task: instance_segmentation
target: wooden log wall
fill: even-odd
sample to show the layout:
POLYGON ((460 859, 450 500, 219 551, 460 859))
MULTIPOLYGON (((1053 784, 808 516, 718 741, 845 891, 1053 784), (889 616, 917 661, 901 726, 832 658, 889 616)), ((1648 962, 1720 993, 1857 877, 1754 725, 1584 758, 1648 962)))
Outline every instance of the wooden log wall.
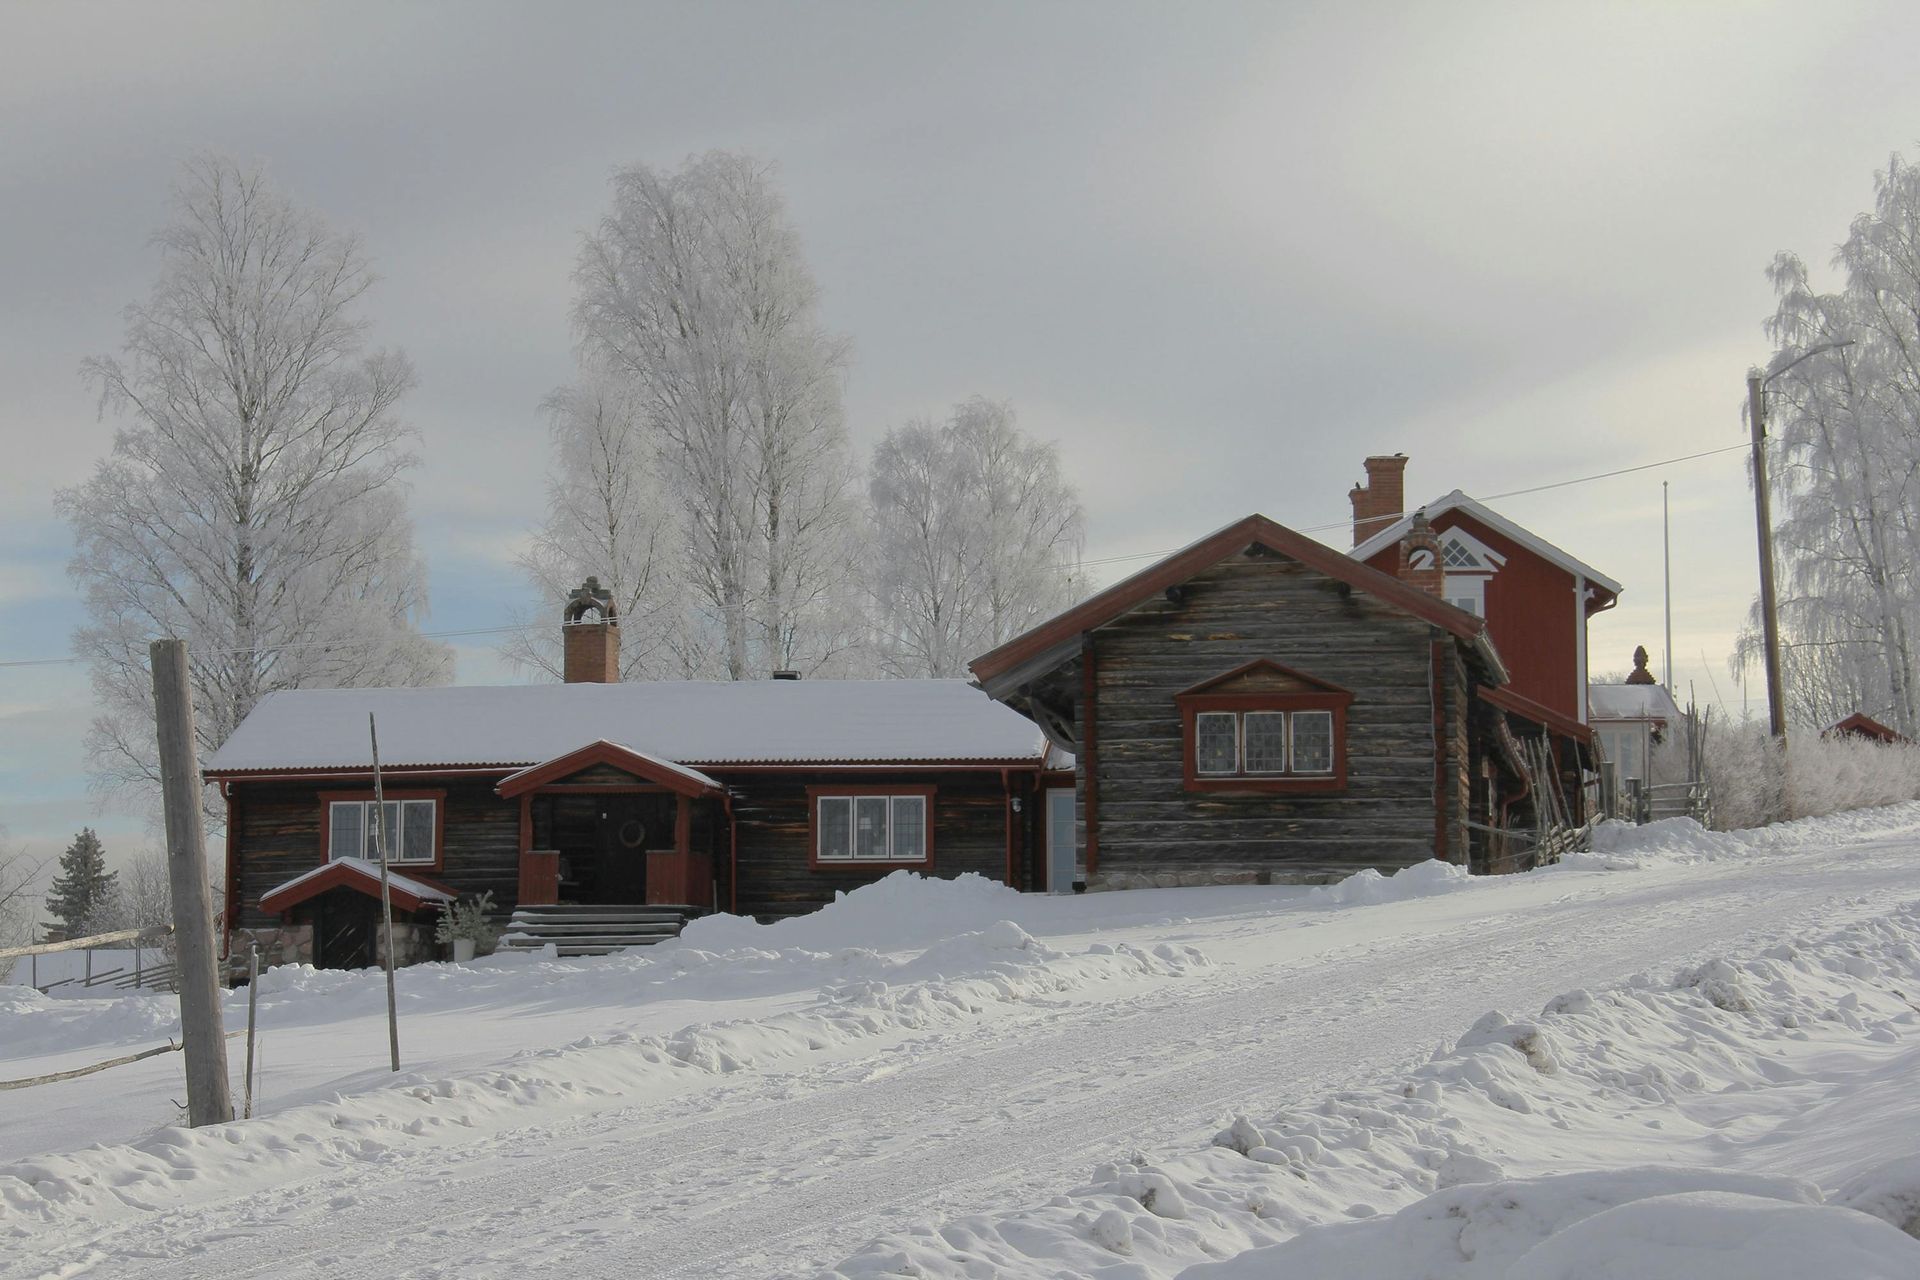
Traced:
MULTIPOLYGON (((320 782, 234 782, 231 789, 240 800, 237 823, 227 838, 237 841, 238 925, 243 928, 269 928, 279 919, 261 912, 257 903, 266 891, 324 863, 327 855, 320 843, 322 792, 370 791, 370 783, 348 780, 320 782)), ((497 908, 509 911, 517 899, 519 879, 519 801, 502 799, 493 792, 493 779, 433 779, 409 776, 396 789, 445 791, 444 846, 440 869, 418 868, 418 873, 468 895, 492 891, 497 908)))
MULTIPOLYGON (((837 891, 850 890, 892 873, 878 868, 810 869, 807 786, 832 786, 833 776, 760 773, 720 779, 735 791, 734 810, 738 827, 738 911, 766 920, 809 912, 831 901, 837 891)), ((914 786, 934 785, 932 863, 927 873, 948 878, 970 870, 1004 882, 1006 875, 1005 793, 998 770, 957 773, 917 773, 892 779, 865 774, 837 780, 864 786, 880 786, 892 781, 914 786)))
MULTIPOLYGON (((1085 823, 1088 784, 1095 788, 1099 878, 1141 877, 1171 884, 1212 874, 1288 882, 1338 878, 1364 866, 1392 869, 1432 857, 1437 839, 1434 631, 1425 623, 1282 556, 1228 560, 1189 581, 1180 603, 1156 597, 1094 634, 1095 774, 1082 782, 1078 808, 1085 823), (1183 740, 1175 694, 1256 658, 1267 658, 1350 690, 1355 696, 1347 714, 1348 785, 1344 793, 1323 795, 1188 793, 1182 782, 1183 740)), ((1465 741, 1464 697, 1457 713, 1442 712, 1465 741)), ((1465 776, 1464 756, 1449 752, 1446 767, 1465 776)))

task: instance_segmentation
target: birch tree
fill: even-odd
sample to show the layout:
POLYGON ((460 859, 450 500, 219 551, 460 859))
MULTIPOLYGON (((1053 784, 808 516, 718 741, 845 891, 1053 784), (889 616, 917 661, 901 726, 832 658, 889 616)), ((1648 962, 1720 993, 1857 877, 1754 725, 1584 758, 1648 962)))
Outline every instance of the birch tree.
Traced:
MULTIPOLYGON (((1877 179, 1874 209, 1856 219, 1832 261, 1844 278, 1835 292, 1818 291, 1804 262, 1792 254, 1778 255, 1770 272, 1779 300, 1767 330, 1777 346, 1767 408, 1777 509, 1776 544, 1786 586, 1781 605, 1790 715, 1803 723, 1826 724, 1858 709, 1886 718, 1904 734, 1920 728, 1913 640, 1920 594, 1915 576, 1920 549, 1920 176, 1896 155, 1877 179)), ((1758 613, 1744 632, 1738 656, 1746 659, 1758 650, 1758 613)))
POLYGON ((945 424, 917 421, 889 432, 874 450, 870 481, 873 614, 882 664, 896 676, 963 677, 968 661, 1074 603, 1077 563, 1084 547, 1084 516, 1076 493, 1066 481, 1056 447, 1020 433, 1011 406, 977 397, 955 407, 945 424))
POLYGON ((613 594, 622 626, 621 673, 623 680, 711 675, 697 636, 688 633, 678 560, 684 545, 678 513, 660 479, 659 445, 632 383, 603 367, 587 366, 576 384, 555 391, 545 403, 553 461, 548 483, 548 513, 520 562, 540 601, 536 615, 505 647, 506 655, 523 666, 558 679, 564 673, 558 619, 570 592, 591 575, 613 594))
POLYGON ((157 635, 187 640, 200 748, 209 752, 270 691, 300 687, 427 684, 448 678, 451 654, 417 632, 427 605, 425 568, 414 548, 401 477, 415 464, 397 408, 414 375, 402 353, 367 349, 359 305, 374 280, 357 239, 294 206, 256 171, 217 157, 190 161, 174 191, 174 221, 155 236, 163 270, 148 299, 127 308, 124 353, 87 362, 83 371, 124 424, 89 479, 55 499, 77 542, 69 572, 86 597, 89 622, 75 633, 75 650, 88 660, 99 706, 89 741, 98 784, 150 800, 158 786, 146 645, 157 635))
POLYGON ((766 162, 714 151, 667 173, 636 164, 615 174, 613 206, 586 241, 578 265, 575 319, 584 359, 624 377, 659 443, 663 486, 676 507, 687 584, 720 673, 739 680, 785 666, 819 671, 841 658, 857 631, 836 601, 849 557, 848 451, 841 413, 840 383, 848 346, 818 320, 816 288, 766 162))
MULTIPOLYGON (((0 947, 26 945, 34 933, 34 909, 41 901, 36 888, 40 879, 41 865, 30 859, 8 839, 6 829, 0 826, 0 947)), ((5 980, 6 962, 0 962, 0 980, 5 980)))

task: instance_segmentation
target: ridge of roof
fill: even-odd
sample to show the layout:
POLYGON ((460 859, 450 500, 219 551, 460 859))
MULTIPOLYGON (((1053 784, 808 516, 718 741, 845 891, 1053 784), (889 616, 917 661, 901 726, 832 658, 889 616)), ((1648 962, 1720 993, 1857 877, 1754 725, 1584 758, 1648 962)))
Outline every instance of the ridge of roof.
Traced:
POLYGON ((1160 591, 1183 582, 1254 544, 1294 559, 1480 647, 1491 668, 1504 680, 1507 672, 1486 635, 1484 620, 1337 550, 1256 513, 1226 525, 969 662, 969 667, 982 685, 1080 633, 1103 625, 1160 591))
POLYGON ((1463 511, 1538 555, 1586 579, 1617 597, 1624 590, 1621 584, 1459 489, 1455 489, 1437 499, 1401 516, 1396 522, 1379 530, 1346 554, 1364 562, 1396 542, 1403 536, 1416 514, 1424 511, 1429 519, 1449 511, 1463 511))

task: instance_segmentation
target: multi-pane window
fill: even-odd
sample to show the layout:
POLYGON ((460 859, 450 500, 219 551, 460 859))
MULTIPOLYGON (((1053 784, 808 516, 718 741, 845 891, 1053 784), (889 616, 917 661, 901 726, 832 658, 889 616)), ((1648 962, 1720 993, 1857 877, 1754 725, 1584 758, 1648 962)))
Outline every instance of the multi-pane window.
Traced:
POLYGON ((1325 710, 1305 710, 1289 713, 1291 737, 1291 772, 1298 774, 1327 774, 1333 772, 1333 713, 1325 710))
POLYGON ((1197 772, 1208 775, 1229 775, 1239 772, 1237 739, 1238 731, 1238 716, 1231 712, 1202 712, 1195 717, 1195 756, 1197 772))
POLYGON ((816 796, 816 859, 821 862, 846 863, 925 863, 928 857, 928 797, 923 794, 873 794, 841 795, 821 794, 816 796))
MULTIPOLYGON (((378 829, 385 841, 387 859, 391 863, 431 864, 435 861, 436 801, 429 799, 403 799, 384 802, 385 820, 378 829)), ((329 805, 328 858, 352 857, 377 860, 380 851, 375 839, 375 819, 383 807, 372 801, 332 801, 329 805)))
POLYGON ((1346 719, 1354 695, 1345 688, 1261 657, 1174 695, 1181 719, 1185 790, 1229 794, 1332 794, 1346 790, 1348 773, 1346 719))
POLYGON ((1443 545, 1443 562, 1446 567, 1460 569, 1482 567, 1477 557, 1459 539, 1447 539, 1443 545))
POLYGON ((1195 772, 1202 777, 1287 777, 1331 774, 1334 770, 1334 714, 1327 710, 1198 711, 1194 717, 1195 772))

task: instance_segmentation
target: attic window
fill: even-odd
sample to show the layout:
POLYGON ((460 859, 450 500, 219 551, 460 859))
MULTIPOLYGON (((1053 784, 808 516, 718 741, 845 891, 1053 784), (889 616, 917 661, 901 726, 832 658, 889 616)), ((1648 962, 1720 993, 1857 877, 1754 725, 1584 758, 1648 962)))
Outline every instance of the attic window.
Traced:
POLYGON ((1346 786, 1346 711, 1353 698, 1346 690, 1261 659, 1176 695, 1183 728, 1184 784, 1189 791, 1298 792, 1338 792, 1346 786))
POLYGON ((1484 567, 1480 561, 1464 543, 1456 538, 1448 538, 1443 545, 1443 561, 1446 568, 1457 569, 1476 569, 1484 567))

